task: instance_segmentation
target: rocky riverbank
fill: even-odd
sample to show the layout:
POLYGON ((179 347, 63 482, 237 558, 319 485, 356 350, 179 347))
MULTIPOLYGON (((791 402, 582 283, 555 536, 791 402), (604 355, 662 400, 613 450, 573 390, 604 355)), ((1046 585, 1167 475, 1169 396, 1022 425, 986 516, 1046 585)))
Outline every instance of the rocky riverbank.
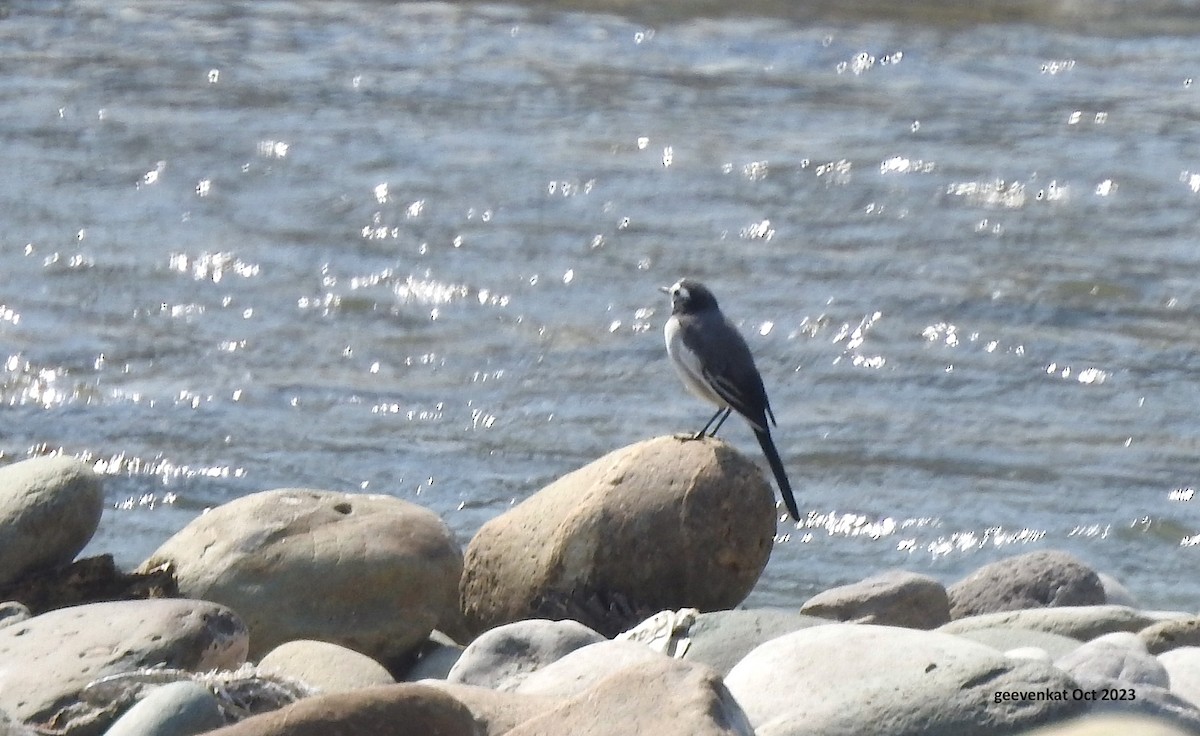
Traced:
POLYGON ((798 609, 738 609, 770 557, 778 510, 758 467, 721 441, 663 437, 625 447, 559 480, 482 527, 463 552, 444 522, 425 508, 391 497, 301 489, 267 490, 206 511, 159 548, 138 570, 123 572, 75 559, 100 524, 104 496, 99 480, 85 464, 63 457, 38 458, 0 468, 0 601, 0 687, 0 733, 143 736, 331 734, 553 735, 582 734, 904 734, 1200 734, 1200 618, 1192 612, 1146 610, 1119 583, 1070 555, 1049 549, 1002 560, 948 586, 925 575, 895 569, 815 595, 798 609))

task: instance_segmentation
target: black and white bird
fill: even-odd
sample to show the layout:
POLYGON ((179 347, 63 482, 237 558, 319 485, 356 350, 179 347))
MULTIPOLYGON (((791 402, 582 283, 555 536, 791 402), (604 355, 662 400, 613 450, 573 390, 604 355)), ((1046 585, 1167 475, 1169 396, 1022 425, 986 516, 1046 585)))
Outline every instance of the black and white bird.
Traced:
POLYGON ((712 292, 700 282, 685 278, 662 290, 670 295, 672 311, 664 329, 668 356, 686 388, 693 394, 717 406, 717 411, 695 438, 714 436, 733 410, 749 423, 770 466, 789 514, 798 522, 800 517, 790 484, 770 433, 768 422, 776 423, 762 380, 746 342, 735 326, 723 315, 712 292))

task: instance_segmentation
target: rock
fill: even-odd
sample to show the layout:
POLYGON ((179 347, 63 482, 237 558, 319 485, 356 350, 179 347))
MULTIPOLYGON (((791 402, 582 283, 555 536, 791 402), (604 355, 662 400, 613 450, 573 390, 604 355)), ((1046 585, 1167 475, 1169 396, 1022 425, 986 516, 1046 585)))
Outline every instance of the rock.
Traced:
POLYGON ((1068 721, 1022 732, 1020 736, 1132 736, 1193 736, 1192 732, 1177 727, 1168 720, 1145 716, 1126 714, 1105 713, 1089 715, 1068 721))
POLYGON ((1006 657, 1017 659, 1024 659, 1042 662, 1046 664, 1053 664, 1053 658, 1044 650, 1040 648, 1031 646, 1026 646, 1007 650, 1003 652, 1006 657))
POLYGON ((1171 691, 1200 708, 1200 647, 1187 646, 1172 649, 1159 654, 1157 658, 1168 674, 1171 691))
POLYGON ((1083 704, 1069 699, 1033 701, 998 700, 997 693, 1032 691, 1069 692, 1076 684, 1061 671, 1039 662, 1009 659, 990 647, 940 633, 890 627, 837 623, 798 631, 768 642, 748 654, 725 678, 726 685, 748 716, 757 736, 829 736, 861 733, 863 724, 875 724, 871 732, 912 736, 957 736, 983 733, 979 724, 988 724, 988 733, 1006 733, 1080 713, 1083 704))
POLYGON ((1099 605, 1055 608, 1040 608, 982 614, 954 620, 938 628, 943 633, 959 634, 985 628, 1006 628, 1027 629, 1058 634, 1082 641, 1116 631, 1137 631, 1163 619, 1160 615, 1121 606, 1099 605))
POLYGON ((566 734, 586 734, 590 736, 638 734, 653 734, 657 736, 754 736, 754 730, 716 672, 707 667, 661 657, 636 666, 615 672, 553 710, 531 719, 506 732, 505 736, 562 736, 566 734))
POLYGON ((306 698, 279 710, 251 717, 236 724, 209 732, 211 736, 360 736, 394 736, 399 733, 432 736, 484 736, 468 709, 452 697, 434 688, 406 683, 306 698))
POLYGON ((623 641, 602 641, 575 650, 527 676, 517 685, 515 692, 525 694, 548 695, 567 697, 578 695, 607 677, 621 670, 671 658, 639 643, 623 641))
POLYGON ((403 674, 400 680, 414 682, 426 679, 434 679, 443 680, 447 678, 450 671, 461 656, 465 648, 438 630, 434 630, 426 641, 413 650, 411 661, 402 670, 403 674))
POLYGON ((1158 655, 1175 648, 1200 646, 1200 617, 1190 616, 1184 618, 1162 621, 1150 625, 1138 632, 1138 636, 1145 644, 1148 651, 1152 654, 1158 655))
POLYGON ((682 658, 686 661, 705 664, 724 675, 749 652, 764 642, 797 630, 831 623, 828 619, 803 615, 787 609, 751 609, 720 611, 700 614, 689 630, 690 642, 682 658))
POLYGON ((518 725, 561 705, 567 700, 561 697, 523 694, 498 691, 482 687, 442 681, 426 681, 421 684, 443 691, 465 705, 488 736, 500 736, 508 733, 518 725))
POLYGON ((994 612, 1049 607, 1099 605, 1105 603, 1105 593, 1098 575, 1074 556, 1062 551, 1047 550, 1028 553, 997 561, 982 567, 968 577, 949 587, 950 617, 954 619, 994 612))
POLYGON ((443 617, 454 618, 462 557, 448 527, 432 512, 400 499, 379 495, 361 495, 299 489, 281 489, 244 496, 199 516, 161 546, 142 567, 172 562, 181 594, 218 602, 236 609, 251 630, 251 657, 259 657, 284 642, 296 639, 315 639, 339 644, 386 663, 399 658, 424 639, 443 617))
POLYGON ((662 436, 615 451, 565 476, 483 526, 467 548, 460 596, 468 628, 476 633, 524 618, 575 619, 609 637, 660 611, 687 608, 714 610, 735 607, 751 591, 770 555, 777 518, 773 492, 756 465, 725 442, 715 439, 691 440, 662 436))
MULTIPOLYGON (((1080 640, 1059 634, 1020 628, 996 627, 988 627, 952 633, 957 636, 990 646, 1002 652, 1023 648, 1036 648, 1045 652, 1051 661, 1072 651, 1081 645, 1080 640)), ((944 627, 940 631, 946 633, 944 627)))
POLYGON ((1191 733, 1200 733, 1200 709, 1173 692, 1153 685, 1145 684, 1130 687, 1128 683, 1102 678, 1093 678, 1080 677, 1078 681, 1078 694, 1087 698, 1092 713, 1113 713, 1134 714, 1162 719, 1186 729, 1191 733))
POLYGON ((360 689, 377 685, 393 684, 395 681, 383 665, 360 653, 332 643, 309 640, 294 640, 278 646, 262 658, 258 667, 260 671, 272 673, 297 680, 323 693, 332 693, 360 689))
POLYGON ((0 627, 11 625, 28 619, 32 614, 25 605, 16 601, 7 601, 0 604, 0 627))
POLYGON ((86 546, 98 527, 105 501, 99 477, 83 462, 64 456, 45 456, 22 461, 0 468, 0 585, 9 584, 30 573, 67 564, 86 546))
POLYGON ((1116 578, 1104 572, 1097 572, 1105 594, 1105 603, 1113 605, 1121 605, 1133 608, 1141 608, 1140 603, 1132 593, 1116 578))
POLYGON ((78 559, 68 564, 51 569, 32 572, 13 583, 0 587, 0 597, 22 602, 34 612, 39 613, 55 609, 95 602, 152 598, 178 597, 178 590, 168 565, 137 573, 127 573, 118 569, 111 553, 78 559))
POLYGON ((852 584, 832 588, 817 594, 801 606, 800 613, 841 621, 853 621, 920 629, 931 629, 950 621, 947 590, 936 580, 928 576, 901 570, 891 570, 852 584))
POLYGON ((102 678, 160 665, 170 668, 198 671, 236 668, 245 661, 248 643, 246 628, 232 611, 218 604, 182 599, 97 603, 52 611, 0 629, 0 707, 16 719, 68 734, 85 731, 113 720, 116 708, 80 702, 80 694, 86 685, 102 678))
POLYGON ((152 692, 125 713, 105 732, 105 736, 190 736, 207 732, 225 726, 226 722, 215 697, 203 685, 190 681, 180 681, 155 688, 152 692))
POLYGON ((572 620, 554 621, 535 619, 503 625, 484 633, 468 645, 445 679, 450 682, 481 686, 503 691, 513 690, 531 673, 584 646, 606 640, 603 636, 581 624, 572 620))
POLYGON ((1133 637, 1137 644, 1133 646, 1116 644, 1102 637, 1083 644, 1071 652, 1057 659, 1055 665, 1075 678, 1106 679, 1125 683, 1126 687, 1145 684, 1165 688, 1171 685, 1166 669, 1156 658, 1148 653, 1140 641, 1133 637))

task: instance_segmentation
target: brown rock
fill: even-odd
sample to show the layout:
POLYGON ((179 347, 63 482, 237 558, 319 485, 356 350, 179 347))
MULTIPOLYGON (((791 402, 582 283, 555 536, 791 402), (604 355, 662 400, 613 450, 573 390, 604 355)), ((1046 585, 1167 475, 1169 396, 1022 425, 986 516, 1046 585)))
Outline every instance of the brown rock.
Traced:
POLYGON ((499 736, 506 734, 518 725, 550 711, 566 702, 564 698, 551 696, 503 692, 484 687, 441 681, 426 681, 421 684, 441 690, 463 703, 471 712, 487 736, 499 736))
POLYGON ((339 644, 386 663, 399 658, 426 638, 442 619, 457 616, 457 584, 461 571, 461 553, 449 529, 433 512, 395 497, 283 488, 242 497, 199 516, 161 546, 142 567, 148 569, 164 562, 172 562, 181 595, 224 603, 239 613, 251 631, 251 658, 257 658, 284 642, 296 639, 314 639, 339 644))
POLYGON ((1097 573, 1070 553, 1054 550, 1044 550, 1016 556, 985 565, 969 576, 948 588, 951 618, 955 619, 993 612, 1050 607, 1103 605, 1107 596, 1097 573))
POLYGON ((922 629, 931 629, 949 621, 949 602, 945 588, 930 576, 894 569, 858 582, 826 590, 809 599, 800 609, 801 613, 841 621, 848 621, 922 629))
POLYGON ((415 684, 398 684, 308 698, 276 711, 255 716, 230 726, 209 732, 209 736, 397 736, 410 734, 424 736, 483 736, 483 732, 478 726, 467 707, 447 694, 433 688, 415 684))
POLYGON ((572 618, 610 636, 661 610, 691 607, 707 610, 730 608, 741 602, 756 582, 771 552, 776 521, 773 493, 757 466, 721 440, 660 437, 617 450, 560 479, 481 528, 467 549, 460 596, 468 627, 475 632, 525 618, 572 618))
POLYGON ((1137 635, 1145 644, 1149 653, 1155 655, 1161 654, 1170 650, 1182 647, 1200 647, 1200 617, 1191 616, 1187 618, 1163 621, 1151 625, 1139 631, 1137 635))
POLYGON ((720 676, 708 667, 662 658, 620 671, 559 706, 508 731, 505 736, 561 736, 568 734, 627 736, 631 734, 653 734, 657 736, 753 736, 754 732, 744 714, 722 682, 720 676))

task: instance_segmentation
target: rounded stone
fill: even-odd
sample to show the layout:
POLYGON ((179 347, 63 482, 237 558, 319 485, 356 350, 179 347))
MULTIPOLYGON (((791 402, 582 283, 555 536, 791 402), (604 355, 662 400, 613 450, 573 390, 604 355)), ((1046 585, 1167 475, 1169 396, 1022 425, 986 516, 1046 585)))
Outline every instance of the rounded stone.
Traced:
POLYGON ((1152 654, 1158 655, 1175 648, 1200 646, 1200 617, 1190 616, 1185 618, 1163 621, 1150 625, 1138 632, 1138 636, 1145 644, 1148 651, 1152 654))
POLYGON ((204 686, 192 681, 180 681, 155 688, 148 695, 127 711, 105 732, 105 736, 193 736, 225 726, 226 722, 215 697, 204 686))
POLYGON ((439 622, 457 616, 457 584, 462 568, 461 552, 446 524, 430 510, 390 496, 350 494, 303 489, 281 489, 248 495, 206 512, 164 543, 142 566, 145 570, 167 561, 172 563, 181 594, 222 603, 238 611, 251 630, 251 657, 259 657, 284 642, 296 639, 316 639, 346 646, 384 663, 400 657, 426 638, 439 622))
POLYGON ((535 619, 503 625, 484 633, 468 645, 449 672, 446 679, 450 682, 487 687, 504 691, 513 690, 529 674, 584 646, 605 640, 603 636, 581 624, 572 620, 554 621, 535 619))
POLYGON ((1070 553, 1054 550, 1044 550, 1003 559, 981 567, 972 574, 948 588, 951 618, 956 619, 985 613, 1045 607, 1099 605, 1106 603, 1106 594, 1098 574, 1070 553))
POLYGON ((279 645, 260 660, 258 669, 299 681, 323 693, 341 692, 379 685, 394 684, 394 679, 382 664, 363 654, 329 642, 306 640, 295 640, 279 645))
POLYGON ((946 590, 940 582, 928 576, 902 570, 890 570, 855 583, 828 589, 814 596, 801 606, 800 613, 842 621, 850 621, 924 629, 931 629, 949 621, 949 602, 946 590))
POLYGON ((748 654, 725 678, 726 685, 748 716, 758 736, 777 736, 802 733, 810 736, 861 733, 863 724, 888 724, 875 732, 948 736, 979 732, 979 724, 986 724, 997 733, 1010 733, 1078 713, 1084 706, 1067 698, 1037 702, 999 701, 998 692, 1035 691, 1070 691, 1075 683, 1061 671, 1040 662, 1010 659, 990 647, 935 632, 871 625, 835 623, 801 630, 767 642, 748 654))
POLYGON ((56 734, 96 728, 96 723, 116 714, 97 713, 97 708, 80 695, 86 686, 105 677, 157 666, 194 671, 235 669, 245 662, 248 645, 247 629, 232 611, 216 603, 183 599, 158 599, 89 604, 52 611, 0 629, 0 708, 21 720, 35 724, 52 724, 56 734))
POLYGON ((475 633, 525 618, 573 618, 608 636, 619 632, 657 612, 687 608, 717 610, 737 606, 752 589, 769 557, 777 524, 773 492, 756 465, 722 440, 660 437, 619 449, 565 476, 483 526, 468 545, 460 594, 467 627, 475 633))
POLYGON ((34 458, 0 468, 0 585, 11 583, 30 573, 67 564, 88 544, 99 524, 105 502, 100 478, 85 464, 72 458, 58 455, 34 458))

